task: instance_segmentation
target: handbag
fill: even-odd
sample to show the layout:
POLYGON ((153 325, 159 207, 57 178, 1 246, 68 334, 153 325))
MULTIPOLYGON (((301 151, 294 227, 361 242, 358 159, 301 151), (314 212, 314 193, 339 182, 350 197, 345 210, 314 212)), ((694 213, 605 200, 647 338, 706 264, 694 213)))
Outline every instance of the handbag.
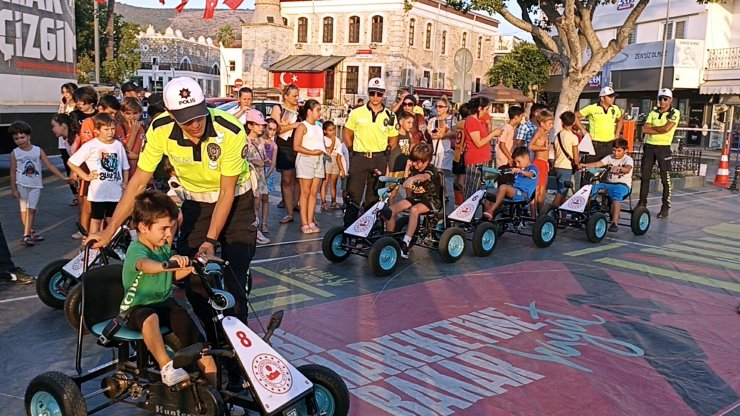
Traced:
POLYGON ((562 132, 559 132, 557 136, 557 141, 559 145, 561 150, 566 156, 571 163, 571 169, 573 174, 577 173, 578 167, 574 160, 568 152, 566 152, 562 143, 560 133, 562 132))

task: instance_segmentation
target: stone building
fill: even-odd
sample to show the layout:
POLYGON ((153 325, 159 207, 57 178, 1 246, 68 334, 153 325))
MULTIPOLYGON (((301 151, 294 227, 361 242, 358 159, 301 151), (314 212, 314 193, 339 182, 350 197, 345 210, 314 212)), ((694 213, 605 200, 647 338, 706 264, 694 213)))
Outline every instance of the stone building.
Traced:
POLYGON ((172 78, 186 76, 193 78, 201 85, 207 97, 216 97, 220 95, 220 88, 221 56, 219 47, 215 46, 211 38, 200 36, 197 40, 192 37, 186 39, 180 30, 173 30, 168 27, 163 34, 156 32, 150 25, 145 32, 141 32, 138 37, 141 60, 141 66, 138 72, 138 83, 153 92, 161 92, 164 85, 172 78))
POLYGON ((303 97, 320 99, 327 104, 342 105, 367 97, 366 87, 368 80, 374 77, 384 77, 388 90, 387 97, 394 97, 400 87, 413 87, 421 97, 450 96, 457 90, 456 98, 469 99, 470 93, 485 87, 485 74, 492 64, 499 21, 489 17, 474 13, 462 13, 434 0, 415 0, 410 11, 404 11, 404 0, 350 1, 328 0, 257 0, 252 22, 242 26, 243 77, 239 81, 256 88, 277 87, 289 83, 298 84, 303 97), (470 69, 464 78, 457 67, 470 69))

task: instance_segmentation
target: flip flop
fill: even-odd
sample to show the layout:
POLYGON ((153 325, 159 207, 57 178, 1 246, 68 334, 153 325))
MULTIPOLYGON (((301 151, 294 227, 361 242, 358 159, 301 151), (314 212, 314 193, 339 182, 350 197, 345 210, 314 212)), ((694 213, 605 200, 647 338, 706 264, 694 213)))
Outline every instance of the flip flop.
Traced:
POLYGON ((303 225, 305 226, 301 226, 301 232, 304 234, 310 234, 314 232, 311 227, 310 225, 303 225))
POLYGON ((279 222, 281 224, 285 224, 290 223, 294 221, 294 218, 291 216, 286 215, 286 216, 282 218, 279 222))
POLYGON ((315 224, 317 223, 310 223, 308 226, 309 231, 307 232, 312 233, 319 233, 321 232, 320 228, 315 224))

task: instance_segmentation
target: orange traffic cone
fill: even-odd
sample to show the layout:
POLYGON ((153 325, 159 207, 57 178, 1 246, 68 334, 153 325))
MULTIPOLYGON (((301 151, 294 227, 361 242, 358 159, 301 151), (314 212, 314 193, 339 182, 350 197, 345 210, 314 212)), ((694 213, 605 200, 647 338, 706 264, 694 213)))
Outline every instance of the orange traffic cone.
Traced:
POLYGON ((730 185, 729 170, 729 161, 730 145, 732 134, 728 132, 722 153, 716 177, 713 183, 716 186, 721 186, 725 187, 730 185))

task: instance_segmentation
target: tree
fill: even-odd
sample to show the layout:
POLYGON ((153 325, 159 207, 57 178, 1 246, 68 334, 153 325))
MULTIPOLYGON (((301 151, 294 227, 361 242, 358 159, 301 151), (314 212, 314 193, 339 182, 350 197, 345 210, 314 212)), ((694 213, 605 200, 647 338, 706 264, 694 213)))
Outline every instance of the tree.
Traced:
POLYGON ((236 40, 236 36, 233 28, 229 25, 226 25, 219 28, 216 38, 220 45, 226 48, 230 47, 232 43, 236 40))
POLYGON ((604 46, 598 37, 592 23, 594 13, 599 5, 610 0, 516 0, 522 11, 521 19, 510 13, 506 7, 508 0, 447 0, 451 7, 466 11, 473 9, 499 14, 507 21, 516 27, 532 34, 535 43, 548 58, 562 64, 562 86, 556 111, 556 115, 568 110, 573 111, 579 97, 589 80, 601 71, 602 67, 626 47, 629 35, 634 29, 637 19, 651 0, 638 0, 617 32, 616 38, 612 39, 604 46), (556 34, 549 31, 554 30, 556 34))
POLYGON ((114 54, 114 47, 115 43, 114 36, 115 14, 114 15, 115 5, 115 0, 108 0, 107 3, 106 20, 107 20, 105 32, 106 44, 105 55, 107 60, 111 59, 114 54))
POLYGON ((534 88, 542 85, 548 81, 552 62, 538 48, 534 43, 524 42, 515 46, 510 53, 500 58, 487 72, 488 84, 495 85, 502 81, 506 86, 515 88, 534 99, 534 88))
POLYGON ((116 38, 114 43, 118 45, 115 57, 107 56, 102 65, 102 71, 103 79, 115 82, 122 81, 128 79, 135 75, 141 64, 141 59, 138 50, 138 41, 137 36, 140 30, 139 26, 128 22, 116 22, 116 38))

